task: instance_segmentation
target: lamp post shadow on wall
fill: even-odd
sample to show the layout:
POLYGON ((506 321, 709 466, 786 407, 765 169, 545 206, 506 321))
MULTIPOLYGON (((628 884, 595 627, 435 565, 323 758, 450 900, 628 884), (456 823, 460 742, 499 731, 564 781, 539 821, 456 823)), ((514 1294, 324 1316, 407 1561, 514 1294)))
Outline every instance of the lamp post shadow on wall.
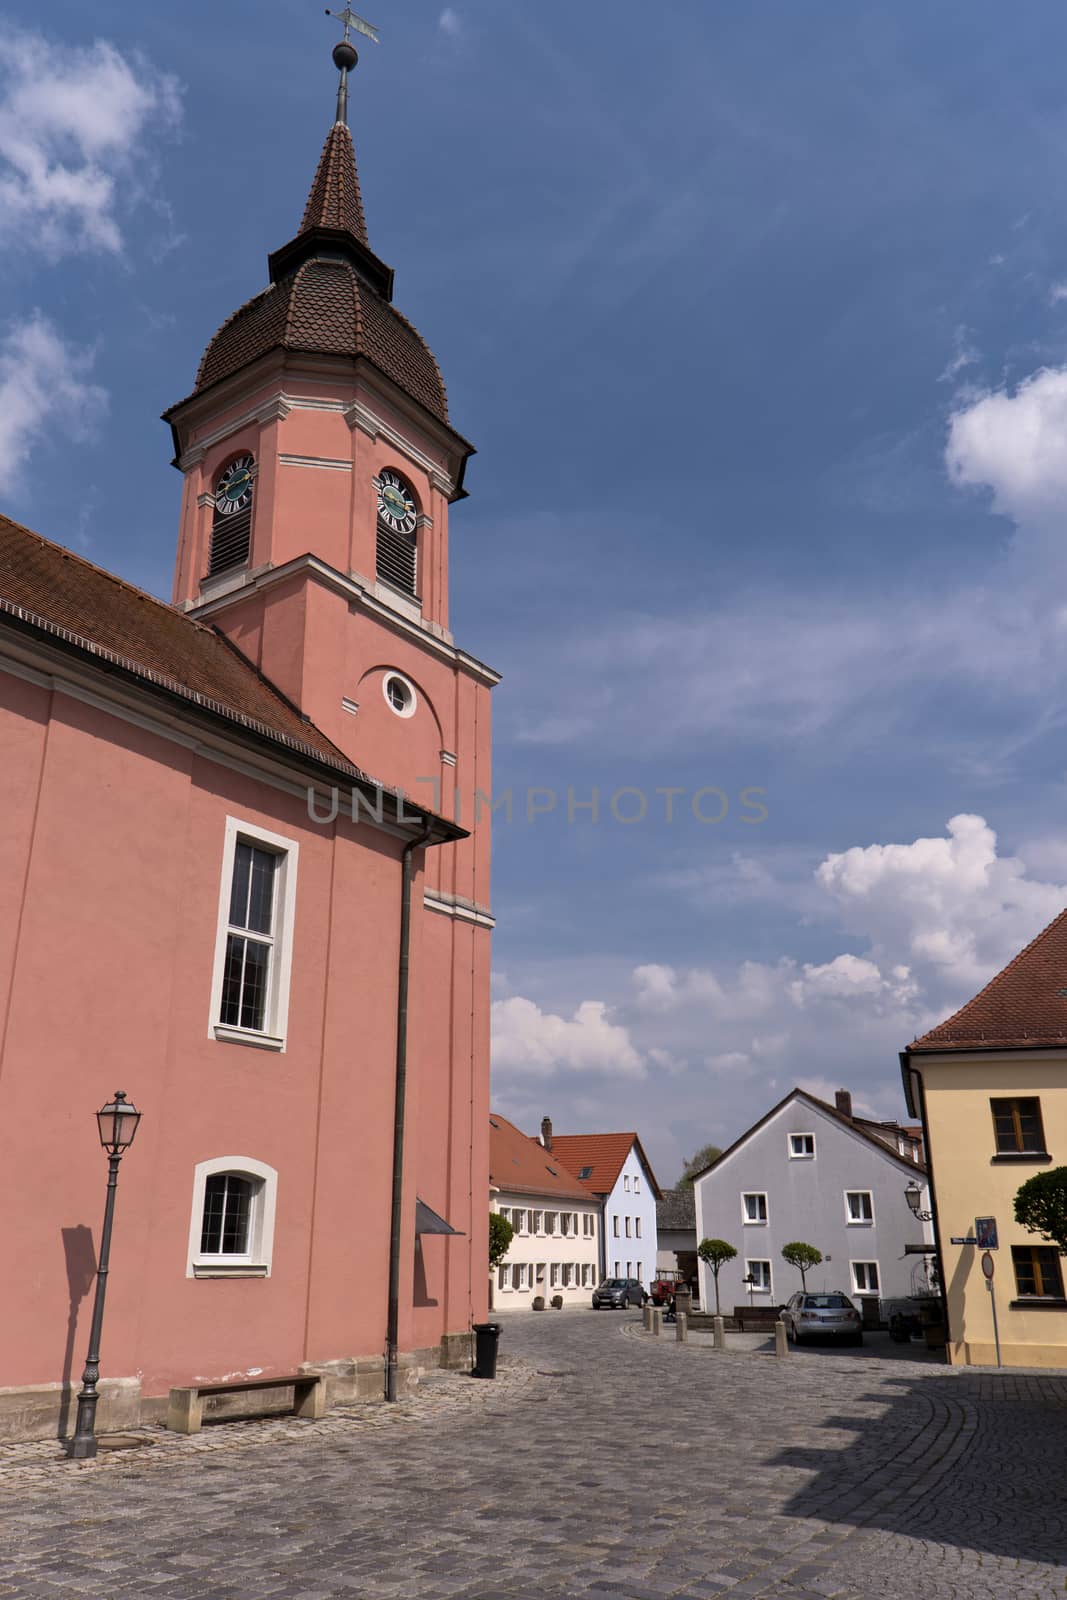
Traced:
POLYGON ((97 1385, 99 1377, 100 1342, 109 1263, 110 1248, 119 1164, 124 1153, 132 1143, 142 1114, 128 1101, 123 1091, 117 1091, 113 1099, 96 1114, 101 1145, 108 1153, 109 1164, 104 1218, 97 1271, 94 1304, 86 1363, 79 1392, 75 1432, 68 1449, 69 1459, 91 1459, 97 1455, 95 1420, 98 1398, 97 1385))

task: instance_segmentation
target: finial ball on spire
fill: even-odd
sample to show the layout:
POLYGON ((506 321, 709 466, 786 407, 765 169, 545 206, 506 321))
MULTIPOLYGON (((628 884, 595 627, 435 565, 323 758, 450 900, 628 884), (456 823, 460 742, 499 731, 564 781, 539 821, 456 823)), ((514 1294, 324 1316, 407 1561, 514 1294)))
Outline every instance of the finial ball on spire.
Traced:
POLYGON ((340 41, 335 46, 332 53, 332 58, 335 65, 339 70, 344 71, 352 70, 358 62, 358 54, 355 48, 348 41, 340 41))

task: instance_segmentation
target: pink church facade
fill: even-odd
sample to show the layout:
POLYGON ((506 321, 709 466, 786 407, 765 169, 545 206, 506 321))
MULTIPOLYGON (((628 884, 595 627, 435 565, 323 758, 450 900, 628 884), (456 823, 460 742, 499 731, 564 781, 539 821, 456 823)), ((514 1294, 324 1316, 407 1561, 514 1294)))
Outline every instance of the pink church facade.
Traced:
POLYGON ((0 837, 0 1107, 4 1280, 14 1288, 0 1323, 0 1437, 42 1437, 71 1425, 87 1337, 106 1168, 91 1115, 119 1086, 144 1114, 121 1168, 101 1362, 101 1425, 160 1416, 170 1386, 321 1368, 334 1399, 381 1394, 389 1324, 390 1248, 400 1262, 396 1333, 402 1379, 422 1365, 468 1360, 470 1325, 487 1314, 489 903, 490 708, 495 673, 458 647, 448 628, 448 519, 471 447, 452 428, 437 363, 391 302, 392 274, 369 249, 348 128, 338 120, 328 138, 299 235, 270 259, 272 282, 214 335, 191 395, 167 412, 184 481, 173 603, 167 606, 0 517, 0 788, 6 825, 0 837), (391 1242, 398 1062, 406 1057, 399 1242, 391 1242), (411 864, 407 1015, 399 1014, 404 853, 411 864))

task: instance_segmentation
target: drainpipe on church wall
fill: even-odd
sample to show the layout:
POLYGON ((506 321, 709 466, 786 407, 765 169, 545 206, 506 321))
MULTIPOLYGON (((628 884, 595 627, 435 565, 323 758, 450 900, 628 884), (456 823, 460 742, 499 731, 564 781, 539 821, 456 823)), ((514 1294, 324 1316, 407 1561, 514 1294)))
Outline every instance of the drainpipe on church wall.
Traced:
POLYGON ((386 1401, 397 1400, 400 1262, 403 1197, 403 1166, 407 1063, 407 1040, 411 898, 414 852, 429 843, 434 821, 428 817, 420 834, 405 844, 401 860, 400 946, 399 950, 392 1195, 389 1264, 385 1396, 386 1401))

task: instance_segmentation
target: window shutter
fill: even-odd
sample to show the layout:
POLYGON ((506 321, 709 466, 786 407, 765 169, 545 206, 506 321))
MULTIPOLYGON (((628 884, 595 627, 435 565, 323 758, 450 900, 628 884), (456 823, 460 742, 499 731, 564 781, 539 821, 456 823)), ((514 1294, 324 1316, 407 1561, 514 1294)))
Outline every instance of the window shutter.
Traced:
POLYGON ((377 574, 378 578, 413 596, 417 593, 416 584, 417 576, 416 563, 417 543, 415 537, 392 529, 379 520, 377 531, 377 574))
POLYGON ((221 572, 247 563, 250 551, 251 504, 228 517, 216 512, 212 532, 208 577, 221 572))

